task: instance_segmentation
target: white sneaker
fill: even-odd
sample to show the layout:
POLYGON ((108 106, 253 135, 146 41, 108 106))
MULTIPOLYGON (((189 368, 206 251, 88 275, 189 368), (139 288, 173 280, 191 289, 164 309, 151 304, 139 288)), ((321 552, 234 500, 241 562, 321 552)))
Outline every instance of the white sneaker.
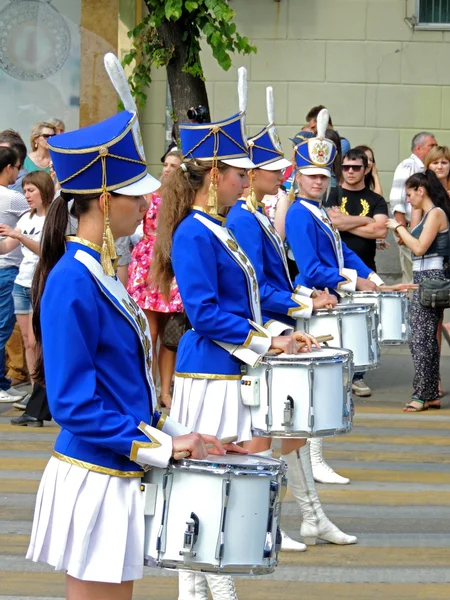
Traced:
POLYGON ((306 545, 291 538, 287 535, 285 531, 280 530, 282 539, 281 547, 281 551, 298 551, 302 552, 308 550, 306 545))
POLYGON ((362 378, 358 380, 354 381, 352 384, 352 392, 357 396, 362 397, 366 397, 371 396, 372 392, 372 391, 367 385, 362 378))
POLYGON ((0 403, 12 403, 17 401, 19 397, 9 394, 8 391, 2 390, 0 390, 0 403))

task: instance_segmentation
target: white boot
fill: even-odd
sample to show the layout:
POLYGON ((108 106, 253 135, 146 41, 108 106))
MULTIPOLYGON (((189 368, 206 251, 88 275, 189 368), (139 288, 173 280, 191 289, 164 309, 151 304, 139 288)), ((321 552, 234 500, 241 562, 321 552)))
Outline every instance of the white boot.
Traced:
POLYGON ((301 509, 303 520, 300 530, 306 545, 315 545, 317 539, 340 545, 353 544, 357 542, 357 537, 347 535, 338 529, 326 516, 322 508, 316 489, 312 472, 309 443, 300 449, 280 457, 288 464, 288 482, 295 498, 301 509))
POLYGON ((238 600, 233 578, 228 575, 220 575, 206 574, 205 572, 206 579, 208 583, 211 593, 213 600, 238 600))
POLYGON ((308 444, 310 445, 311 453, 311 459, 313 475, 315 482, 333 484, 350 484, 350 479, 341 476, 334 471, 325 461, 323 457, 323 438, 313 438, 308 440, 308 444))
MULTIPOLYGON (((281 545, 281 551, 293 551, 302 552, 307 550, 306 545, 290 538, 287 533, 280 528, 281 536, 282 540, 281 545)), ((273 454, 273 449, 268 450, 256 453, 254 454, 257 455, 272 458, 273 454)))
POLYGON ((205 575, 201 573, 189 571, 183 571, 179 570, 179 593, 178 600, 208 600, 207 585, 205 575))

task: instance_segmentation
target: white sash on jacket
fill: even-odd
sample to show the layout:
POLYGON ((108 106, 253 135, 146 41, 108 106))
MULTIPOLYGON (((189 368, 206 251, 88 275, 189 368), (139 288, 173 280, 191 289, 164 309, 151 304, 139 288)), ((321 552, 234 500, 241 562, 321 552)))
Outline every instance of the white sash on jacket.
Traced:
POLYGON ((341 237, 339 233, 333 226, 325 210, 321 207, 312 204, 303 200, 300 200, 301 204, 310 211, 325 234, 329 237, 338 262, 339 269, 344 268, 344 261, 341 237))
POLYGON ((147 318, 144 313, 134 300, 129 295, 127 291, 119 279, 106 275, 103 270, 100 263, 92 256, 88 253, 82 250, 78 250, 75 254, 75 259, 84 264, 93 276, 100 289, 117 310, 128 320, 135 330, 139 338, 145 356, 146 377, 151 393, 153 409, 156 410, 156 394, 152 374, 152 345, 150 331, 147 318))

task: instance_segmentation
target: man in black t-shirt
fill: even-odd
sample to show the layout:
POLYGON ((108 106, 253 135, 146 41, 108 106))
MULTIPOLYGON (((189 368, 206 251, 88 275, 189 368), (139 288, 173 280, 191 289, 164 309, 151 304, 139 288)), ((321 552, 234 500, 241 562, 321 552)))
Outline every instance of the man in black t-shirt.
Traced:
POLYGON ((385 199, 365 186, 365 176, 368 172, 368 160, 364 151, 350 149, 343 159, 342 170, 344 180, 343 184, 332 190, 327 202, 328 213, 335 227, 340 231, 342 239, 350 249, 354 251, 368 267, 376 271, 375 262, 376 240, 385 238, 387 234, 386 224, 388 217, 388 207, 385 199))
MULTIPOLYGON (((331 191, 327 203, 328 214, 335 227, 340 231, 341 237, 345 244, 359 256, 368 267, 375 271, 376 240, 385 238, 387 234, 388 206, 383 197, 369 189, 365 184, 365 175, 369 172, 367 156, 363 150, 351 149, 343 156, 342 171, 344 180, 343 184, 331 191)), ((371 396, 371 390, 363 380, 364 372, 354 374, 352 389, 357 396, 371 396)))

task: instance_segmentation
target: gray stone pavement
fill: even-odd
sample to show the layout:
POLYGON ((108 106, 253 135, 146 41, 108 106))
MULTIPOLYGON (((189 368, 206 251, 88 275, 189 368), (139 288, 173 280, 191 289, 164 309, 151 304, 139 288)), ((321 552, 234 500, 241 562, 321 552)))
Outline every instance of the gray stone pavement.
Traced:
MULTIPOLYGON (((450 596, 450 393, 443 398, 443 410, 405 416, 401 408, 411 394, 412 366, 408 349, 404 347, 384 348, 381 367, 366 374, 366 381, 375 391, 369 399, 355 399, 357 413, 353 430, 349 435, 325 441, 327 459, 338 471, 352 478, 350 486, 318 485, 319 493, 328 516, 347 532, 359 535, 359 544, 350 548, 319 544, 304 553, 282 553, 280 565, 272 575, 261 578, 238 578, 237 583, 239 599, 257 600, 271 596, 285 600, 303 597, 372 600, 390 599, 397 600, 439 600, 450 596)), ((63 577, 46 565, 30 563, 24 559, 32 519, 35 490, 57 431, 56 427, 31 430, 8 426, 13 411, 10 406, 1 405, 0 414, 0 600, 64 598, 63 577)), ((135 598, 177 598, 176 573, 145 568, 145 579, 136 585, 135 598)), ((282 525, 292 537, 299 539, 300 511, 288 492, 282 511, 282 525)), ((444 347, 441 368, 444 389, 450 390, 449 349, 444 347)))

